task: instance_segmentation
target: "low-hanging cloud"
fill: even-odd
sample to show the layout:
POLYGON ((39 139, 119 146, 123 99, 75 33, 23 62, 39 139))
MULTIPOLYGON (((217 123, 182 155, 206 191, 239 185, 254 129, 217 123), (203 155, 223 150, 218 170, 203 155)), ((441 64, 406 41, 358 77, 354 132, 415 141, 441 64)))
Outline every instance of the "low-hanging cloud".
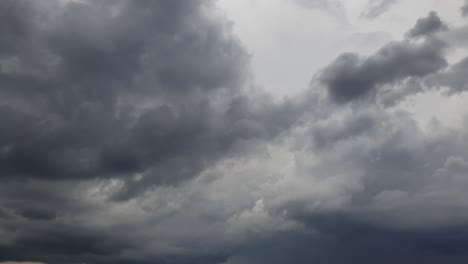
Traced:
MULTIPOLYGON (((113 264, 188 263, 345 263, 351 260, 361 263, 466 263, 468 207, 466 193, 468 165, 468 120, 456 129, 449 129, 434 121, 428 129, 422 129, 414 116, 400 108, 399 100, 430 90, 445 91, 445 96, 462 95, 466 90, 466 57, 451 64, 445 55, 451 44, 441 32, 456 34, 458 29, 448 28, 435 12, 418 20, 401 41, 390 41, 368 57, 346 52, 317 74, 309 89, 298 96, 278 101, 255 87, 250 75, 248 54, 212 1, 206 0, 142 1, 57 1, 0 1, 0 173, 0 261, 16 264, 31 261, 50 264, 79 263, 113 264)), ((367 16, 376 17, 394 1, 379 1, 367 16)))
POLYGON ((444 31, 448 30, 448 28, 445 24, 440 18, 436 12, 433 11, 429 13, 427 17, 419 19, 418 20, 413 28, 407 32, 406 36, 410 38, 416 38, 418 37, 431 35, 435 33, 440 31, 444 31))
POLYGON ((392 83, 404 80, 411 77, 422 77, 436 72, 446 67, 447 63, 443 56, 444 47, 444 43, 436 39, 431 39, 420 44, 407 41, 393 42, 386 45, 374 54, 366 58, 362 58, 358 54, 352 53, 346 53, 339 56, 333 63, 323 70, 319 77, 320 82, 326 86, 332 99, 338 102, 348 102, 359 98, 370 93, 381 85, 392 83))

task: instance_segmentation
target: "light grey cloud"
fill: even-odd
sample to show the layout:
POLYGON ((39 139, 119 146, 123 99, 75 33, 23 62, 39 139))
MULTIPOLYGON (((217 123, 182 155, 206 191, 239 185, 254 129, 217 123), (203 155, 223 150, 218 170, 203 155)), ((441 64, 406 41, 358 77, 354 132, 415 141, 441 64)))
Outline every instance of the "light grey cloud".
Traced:
POLYGON ((233 143, 228 135, 220 135, 216 130, 221 128, 225 109, 215 110, 213 96, 229 102, 242 84, 247 57, 239 43, 227 35, 227 25, 211 23, 202 13, 202 9, 212 4, 199 1, 166 3, 148 2, 135 3, 126 1, 98 3, 93 1, 84 3, 70 2, 56 11, 42 8, 28 1, 3 1, 4 9, 25 9, 33 15, 13 14, 3 18, 16 24, 6 28, 9 32, 1 32, 18 42, 34 42, 35 46, 3 48, 5 68, 1 75, 2 91, 2 122, 6 125, 1 142, 7 147, 0 160, 2 171, 11 176, 62 179, 125 176, 137 173, 147 173, 149 177, 162 179, 166 182, 176 182, 186 177, 172 171, 171 176, 166 176, 163 168, 178 167, 177 163, 186 161, 191 164, 187 175, 193 175, 210 158, 192 155, 190 148, 205 148, 196 142, 213 140, 208 151, 217 156, 233 143), (32 74, 22 68, 30 63, 21 57, 32 53, 40 53, 32 74), (46 11, 46 19, 35 18, 46 11), (47 20, 42 27, 36 28, 43 20, 47 20), (178 159, 170 158, 169 152, 178 159))
POLYGON ((338 102, 348 102, 369 94, 381 85, 402 81, 410 77, 422 77, 440 70, 446 67, 447 63, 443 57, 443 53, 445 44, 437 39, 431 39, 419 44, 406 41, 392 42, 387 44, 374 54, 366 58, 362 58, 358 54, 350 53, 341 54, 333 63, 323 70, 319 77, 321 83, 326 86, 332 99, 338 102))
MULTIPOLYGON (((126 250, 143 245, 125 231, 113 234, 87 222, 77 225, 67 221, 85 216, 92 217, 109 204, 132 201, 154 187, 177 185, 194 178, 224 158, 242 155, 244 150, 260 141, 272 139, 294 123, 303 106, 292 103, 276 104, 267 95, 251 95, 243 90, 248 84, 248 57, 241 44, 232 34, 230 26, 216 11, 212 1, 97 1, 69 2, 49 1, 39 4, 34 1, 1 1, 1 9, 5 14, 1 19, 0 70, 0 120, 3 128, 0 134, 0 170, 6 182, 0 200, 2 215, 0 232, 5 234, 0 246, 1 260, 38 260, 50 263, 125 263, 136 259, 142 263, 149 262, 150 250, 138 256, 125 256, 126 250), (92 188, 101 184, 106 186, 94 192, 106 194, 101 206, 85 202, 92 188)), ((198 253, 195 246, 182 258, 218 259, 218 253, 198 253)))
POLYGON ((381 15, 387 11, 390 7, 398 3, 400 1, 398 0, 369 0, 367 6, 360 16, 362 16, 369 19, 373 19, 381 15))

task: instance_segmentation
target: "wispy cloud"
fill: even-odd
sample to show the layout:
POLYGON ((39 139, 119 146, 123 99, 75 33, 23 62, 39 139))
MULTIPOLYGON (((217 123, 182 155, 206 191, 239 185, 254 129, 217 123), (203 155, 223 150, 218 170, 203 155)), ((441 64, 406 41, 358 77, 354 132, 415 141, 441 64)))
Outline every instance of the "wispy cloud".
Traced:
POLYGON ((401 0, 369 0, 367 6, 363 12, 362 12, 361 16, 369 19, 373 19, 381 15, 391 8, 394 5, 400 1, 401 0))

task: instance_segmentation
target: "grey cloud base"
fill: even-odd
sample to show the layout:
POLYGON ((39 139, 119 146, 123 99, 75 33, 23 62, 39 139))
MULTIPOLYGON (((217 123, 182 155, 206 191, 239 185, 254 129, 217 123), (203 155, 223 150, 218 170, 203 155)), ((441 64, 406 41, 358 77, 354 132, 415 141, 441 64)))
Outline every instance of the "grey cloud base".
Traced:
MULTIPOLYGON (((365 263, 466 263, 468 208, 466 189, 468 185, 468 120, 454 131, 434 122, 428 130, 422 129, 412 115, 398 108, 400 100, 431 89, 445 91, 446 97, 466 92, 466 59, 451 65, 445 57, 450 44, 442 38, 442 32, 454 32, 434 12, 416 22, 402 40, 389 43, 367 58, 353 53, 343 54, 320 72, 308 91, 297 97, 278 102, 254 87, 249 75, 249 57, 211 0, 137 1, 60 1, 0 0, 0 202, 0 261, 36 261, 49 264, 80 263, 112 264, 195 263, 365 263), (390 92, 391 105, 382 101, 390 92)), ((376 17, 394 1, 377 2, 368 17, 376 17)))
POLYGON ((466 0, 465 3, 461 8, 462 17, 463 16, 467 16, 468 14, 468 3, 466 0))
POLYGON ((431 35, 435 33, 440 31, 444 31, 448 30, 448 26, 442 21, 436 12, 433 11, 429 13, 429 14, 426 18, 422 18, 417 21, 415 26, 409 31, 406 34, 408 38, 414 38, 426 36, 431 35))
POLYGON ((436 39, 431 39, 421 44, 413 43, 406 41, 389 43, 381 49, 375 54, 367 58, 360 58, 357 54, 349 53, 343 54, 338 57, 333 64, 324 69, 319 78, 320 82, 327 87, 330 97, 335 101, 341 103, 348 102, 366 95, 372 94, 372 92, 380 86, 406 80, 412 77, 423 77, 436 72, 444 68, 448 65, 443 56, 444 43, 436 39))

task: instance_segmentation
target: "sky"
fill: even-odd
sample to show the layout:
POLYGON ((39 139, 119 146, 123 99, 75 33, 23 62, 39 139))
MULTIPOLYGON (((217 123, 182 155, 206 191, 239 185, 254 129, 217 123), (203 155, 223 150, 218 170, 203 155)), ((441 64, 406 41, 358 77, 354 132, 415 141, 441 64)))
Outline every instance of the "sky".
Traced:
POLYGON ((0 240, 0 264, 253 264, 314 263, 322 264, 373 263, 466 263, 468 259, 468 110, 468 0, 268 0, 4 0, 0 2, 0 240))

